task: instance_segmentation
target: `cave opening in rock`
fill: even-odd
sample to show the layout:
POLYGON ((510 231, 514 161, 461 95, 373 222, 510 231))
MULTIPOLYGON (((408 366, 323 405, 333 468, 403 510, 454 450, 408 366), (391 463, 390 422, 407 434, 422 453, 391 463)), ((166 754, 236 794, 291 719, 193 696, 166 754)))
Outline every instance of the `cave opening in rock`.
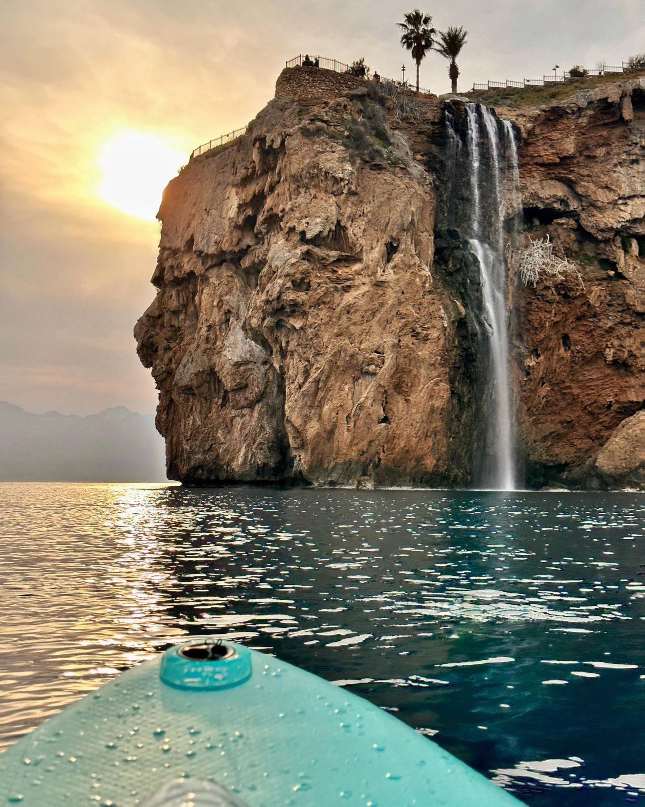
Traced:
POLYGON ((399 241, 396 239, 389 239, 386 243, 386 263, 389 263, 397 252, 399 248, 399 241))
POLYGON ((558 219, 569 218, 575 217, 575 211, 558 209, 559 208, 548 208, 533 206, 524 206, 523 213, 524 225, 528 228, 545 226, 549 225, 558 219))

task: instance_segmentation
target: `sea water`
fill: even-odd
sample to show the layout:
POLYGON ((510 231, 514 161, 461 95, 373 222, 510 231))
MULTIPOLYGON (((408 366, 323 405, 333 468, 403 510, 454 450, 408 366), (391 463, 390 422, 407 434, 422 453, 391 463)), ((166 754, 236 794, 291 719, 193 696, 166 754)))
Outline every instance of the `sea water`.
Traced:
POLYGON ((69 703, 181 636, 215 632, 273 654, 349 689, 388 710, 531 805, 613 805, 635 803, 645 796, 645 740, 642 731, 645 683, 643 526, 644 498, 638 494, 504 493, 233 488, 191 490, 165 485, 7 484, 0 485, 0 742, 5 746, 69 703))

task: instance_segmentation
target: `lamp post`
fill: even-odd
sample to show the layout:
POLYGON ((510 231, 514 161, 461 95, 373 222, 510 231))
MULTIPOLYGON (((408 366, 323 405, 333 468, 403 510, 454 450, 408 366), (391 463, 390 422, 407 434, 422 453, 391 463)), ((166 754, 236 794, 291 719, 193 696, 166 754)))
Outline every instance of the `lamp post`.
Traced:
POLYGON ((406 69, 404 63, 401 68, 402 72, 402 83, 404 87, 405 85, 405 71, 406 69))

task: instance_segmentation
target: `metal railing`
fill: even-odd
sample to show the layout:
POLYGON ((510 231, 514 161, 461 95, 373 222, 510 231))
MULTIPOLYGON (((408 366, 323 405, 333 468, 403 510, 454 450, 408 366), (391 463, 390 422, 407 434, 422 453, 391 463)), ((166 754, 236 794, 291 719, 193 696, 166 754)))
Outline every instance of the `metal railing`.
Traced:
MULTIPOLYGON (((247 131, 248 126, 245 126, 205 142, 191 151, 190 159, 192 159, 235 140, 247 131)), ((313 67, 329 70, 340 73, 352 73, 352 67, 348 64, 335 59, 316 55, 309 57, 313 67)), ((380 81, 393 85, 404 91, 414 92, 415 88, 407 82, 394 80, 379 76, 380 81)), ((300 54, 286 62, 286 67, 291 68, 304 66, 305 56, 300 54)), ((423 94, 432 94, 430 90, 423 88, 419 88, 419 92, 423 94)), ((366 75, 357 77, 369 80, 369 68, 366 75)))
POLYGON ((213 149, 233 141, 246 132, 248 126, 245 126, 208 141, 205 143, 197 147, 191 152, 190 159, 192 159, 213 149))
POLYGON ((506 80, 502 81, 488 81, 484 83, 473 83, 472 91, 483 91, 495 89, 520 89, 528 87, 542 87, 563 84, 583 80, 587 78, 608 75, 620 74, 633 71, 627 62, 622 62, 621 66, 611 66, 603 65, 595 69, 580 68, 580 75, 576 72, 572 75, 570 71, 566 71, 561 74, 556 73, 543 75, 541 79, 531 79, 525 78, 521 81, 506 80))
MULTIPOLYGON (((304 63, 306 56, 300 55, 286 61, 286 68, 304 67, 327 69, 340 73, 352 73, 352 66, 338 60, 316 55, 309 55, 310 64, 306 65, 304 63)), ((416 92, 416 86, 407 81, 399 81, 379 75, 380 82, 386 82, 412 92, 416 92)), ((419 87, 419 93, 427 95, 433 95, 432 91, 426 88, 419 87)), ((370 81, 370 69, 366 67, 367 71, 365 76, 355 76, 370 81)), ((372 81, 377 71, 372 71, 372 81)))
MULTIPOLYGON (((344 73, 350 71, 350 65, 331 58, 317 56, 311 57, 310 55, 310 61, 315 62, 317 59, 317 64, 308 65, 344 73)), ((286 62, 286 67, 289 68, 303 65, 305 58, 301 53, 299 55, 291 59, 286 62)))
MULTIPOLYGON (((473 84, 472 91, 486 91, 494 89, 520 89, 528 87, 541 87, 578 81, 588 77, 618 74, 632 71, 627 62, 622 62, 620 66, 611 66, 603 65, 596 69, 584 69, 584 75, 573 75, 568 71, 561 74, 543 75, 542 79, 531 79, 525 78, 521 81, 507 80, 473 84)), ((244 126, 206 142, 197 147, 191 152, 190 159, 192 159, 235 140, 247 131, 248 126, 244 126)), ((309 57, 312 67, 325 69, 340 73, 352 73, 352 67, 346 63, 330 58, 316 55, 309 57)), ((380 76, 378 80, 405 92, 415 92, 414 86, 405 81, 399 81, 380 76)), ((300 54, 286 62, 286 68, 302 67, 306 57, 300 54)), ((420 87, 419 92, 426 95, 432 94, 430 90, 420 87)), ((369 80, 369 69, 366 75, 358 78, 369 80)))

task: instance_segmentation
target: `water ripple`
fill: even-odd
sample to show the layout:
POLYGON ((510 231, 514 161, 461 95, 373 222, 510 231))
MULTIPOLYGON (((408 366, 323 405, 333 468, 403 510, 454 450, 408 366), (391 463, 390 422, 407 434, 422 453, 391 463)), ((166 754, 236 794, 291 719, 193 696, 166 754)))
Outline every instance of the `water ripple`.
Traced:
POLYGON ((47 485, 3 484, 0 528, 3 539, 0 555, 0 657, 3 691, 0 701, 0 744, 7 744, 71 702, 182 635, 218 632, 280 656, 378 703, 533 805, 586 805, 631 803, 642 797, 645 753, 641 723, 644 656, 642 637, 645 591, 641 561, 643 497, 624 494, 562 495, 380 491, 275 490, 244 488, 191 491, 163 485, 47 485))

